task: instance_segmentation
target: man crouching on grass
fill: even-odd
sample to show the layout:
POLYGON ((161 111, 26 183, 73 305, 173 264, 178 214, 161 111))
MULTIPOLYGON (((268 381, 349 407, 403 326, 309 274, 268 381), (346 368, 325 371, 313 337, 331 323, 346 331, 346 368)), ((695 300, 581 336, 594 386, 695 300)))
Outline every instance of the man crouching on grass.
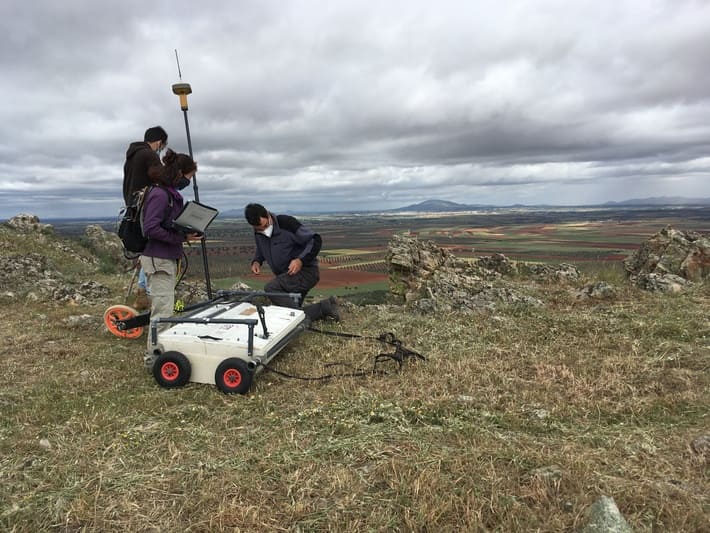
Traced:
MULTIPOLYGON (((251 271, 257 275, 261 273, 261 266, 265 260, 276 276, 264 286, 264 291, 274 293, 301 293, 301 304, 297 304, 287 295, 269 297, 272 303, 279 306, 294 308, 302 305, 308 292, 317 284, 320 278, 317 256, 321 248, 322 240, 319 234, 315 233, 303 225, 294 217, 287 215, 273 215, 261 204, 251 203, 245 207, 245 218, 254 230, 256 254, 251 264, 251 271)), ((328 316, 339 322, 340 316, 335 296, 303 307, 304 312, 311 322, 328 316)))

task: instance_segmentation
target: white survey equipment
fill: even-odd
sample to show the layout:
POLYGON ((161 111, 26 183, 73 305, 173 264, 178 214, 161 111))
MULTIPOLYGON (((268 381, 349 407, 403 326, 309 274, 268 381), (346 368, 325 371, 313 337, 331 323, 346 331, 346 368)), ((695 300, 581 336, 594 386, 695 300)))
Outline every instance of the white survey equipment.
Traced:
MULTIPOLYGON (((153 366, 153 375, 160 386, 167 388, 181 387, 189 381, 215 385, 225 393, 246 393, 251 385, 254 377, 267 364, 294 338, 307 328, 308 322, 305 314, 301 309, 253 303, 254 297, 269 294, 261 292, 220 291, 215 299, 192 307, 181 315, 151 321, 150 331, 152 351, 158 356, 153 366)), ((292 298, 297 302, 301 295, 292 293, 292 298)))

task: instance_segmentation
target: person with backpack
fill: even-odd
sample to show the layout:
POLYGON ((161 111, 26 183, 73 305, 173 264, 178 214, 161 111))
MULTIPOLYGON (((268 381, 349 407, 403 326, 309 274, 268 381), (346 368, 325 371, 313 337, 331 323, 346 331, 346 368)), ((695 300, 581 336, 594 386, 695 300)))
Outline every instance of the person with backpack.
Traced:
MULTIPOLYGON (((189 185, 191 179, 196 173, 197 165, 189 155, 175 152, 168 149, 162 161, 162 165, 153 166, 149 170, 151 186, 146 193, 142 210, 143 233, 148 239, 139 261, 147 277, 148 290, 151 296, 151 320, 173 316, 178 260, 183 256, 183 242, 199 241, 203 235, 195 233, 186 234, 174 228, 172 223, 183 207, 184 199, 179 191, 189 185)), ((151 352, 151 339, 148 335, 148 349, 144 358, 145 370, 151 371, 156 355, 151 352)))
POLYGON ((133 194, 151 183, 149 171, 152 167, 161 166, 159 152, 167 147, 168 133, 160 126, 155 126, 147 129, 144 134, 144 142, 136 141, 130 143, 126 152, 126 159, 124 164, 123 193, 125 205, 130 205, 133 194))
MULTIPOLYGON (((161 165, 159 152, 167 147, 168 134, 160 125, 146 129, 143 142, 137 141, 131 142, 126 152, 126 159, 124 165, 123 190, 124 205, 131 205, 133 194, 149 185, 151 180, 148 174, 150 168, 161 165)), ((144 271, 140 269, 138 279, 138 286, 133 306, 139 311, 148 309, 150 305, 147 288, 147 283, 144 271)))

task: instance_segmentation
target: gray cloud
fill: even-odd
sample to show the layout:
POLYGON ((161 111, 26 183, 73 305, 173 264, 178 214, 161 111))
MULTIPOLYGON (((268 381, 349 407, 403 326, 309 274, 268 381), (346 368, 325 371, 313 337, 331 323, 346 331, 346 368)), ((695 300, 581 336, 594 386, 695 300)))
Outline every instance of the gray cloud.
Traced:
POLYGON ((159 123, 169 131, 171 148, 187 152, 183 116, 170 85, 178 80, 174 49, 179 49, 183 78, 193 87, 188 115, 199 172, 201 199, 225 210, 255 199, 283 210, 390 208, 435 197, 469 203, 507 204, 518 203, 578 204, 657 195, 710 196, 707 152, 710 136, 710 71, 705 67, 710 3, 693 1, 561 2, 425 1, 394 2, 245 1, 159 2, 148 7, 140 1, 100 3, 83 0, 21 2, 12 0, 0 6, 6 29, 0 36, 0 56, 5 104, 0 111, 0 219, 26 210, 45 217, 113 214, 120 206, 121 170, 126 147, 148 127, 159 123))

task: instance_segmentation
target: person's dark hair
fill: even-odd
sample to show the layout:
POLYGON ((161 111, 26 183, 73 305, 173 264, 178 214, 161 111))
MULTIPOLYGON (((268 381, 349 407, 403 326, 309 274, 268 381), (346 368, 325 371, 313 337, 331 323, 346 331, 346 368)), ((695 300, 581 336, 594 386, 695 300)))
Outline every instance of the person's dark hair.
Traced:
POLYGON ((167 186, 175 185, 179 178, 197 169, 196 163, 189 155, 181 153, 177 153, 168 148, 162 160, 164 166, 154 166, 149 169, 148 174, 150 179, 155 183, 167 186))
POLYGON ((268 218, 268 212, 263 205, 254 203, 250 203, 245 207, 244 214, 247 221, 250 225, 255 226, 260 224, 260 218, 268 218))
POLYGON ((163 143, 167 143, 168 135, 166 131, 160 126, 154 126, 146 130, 144 136, 144 142, 149 142, 162 141, 163 143))

